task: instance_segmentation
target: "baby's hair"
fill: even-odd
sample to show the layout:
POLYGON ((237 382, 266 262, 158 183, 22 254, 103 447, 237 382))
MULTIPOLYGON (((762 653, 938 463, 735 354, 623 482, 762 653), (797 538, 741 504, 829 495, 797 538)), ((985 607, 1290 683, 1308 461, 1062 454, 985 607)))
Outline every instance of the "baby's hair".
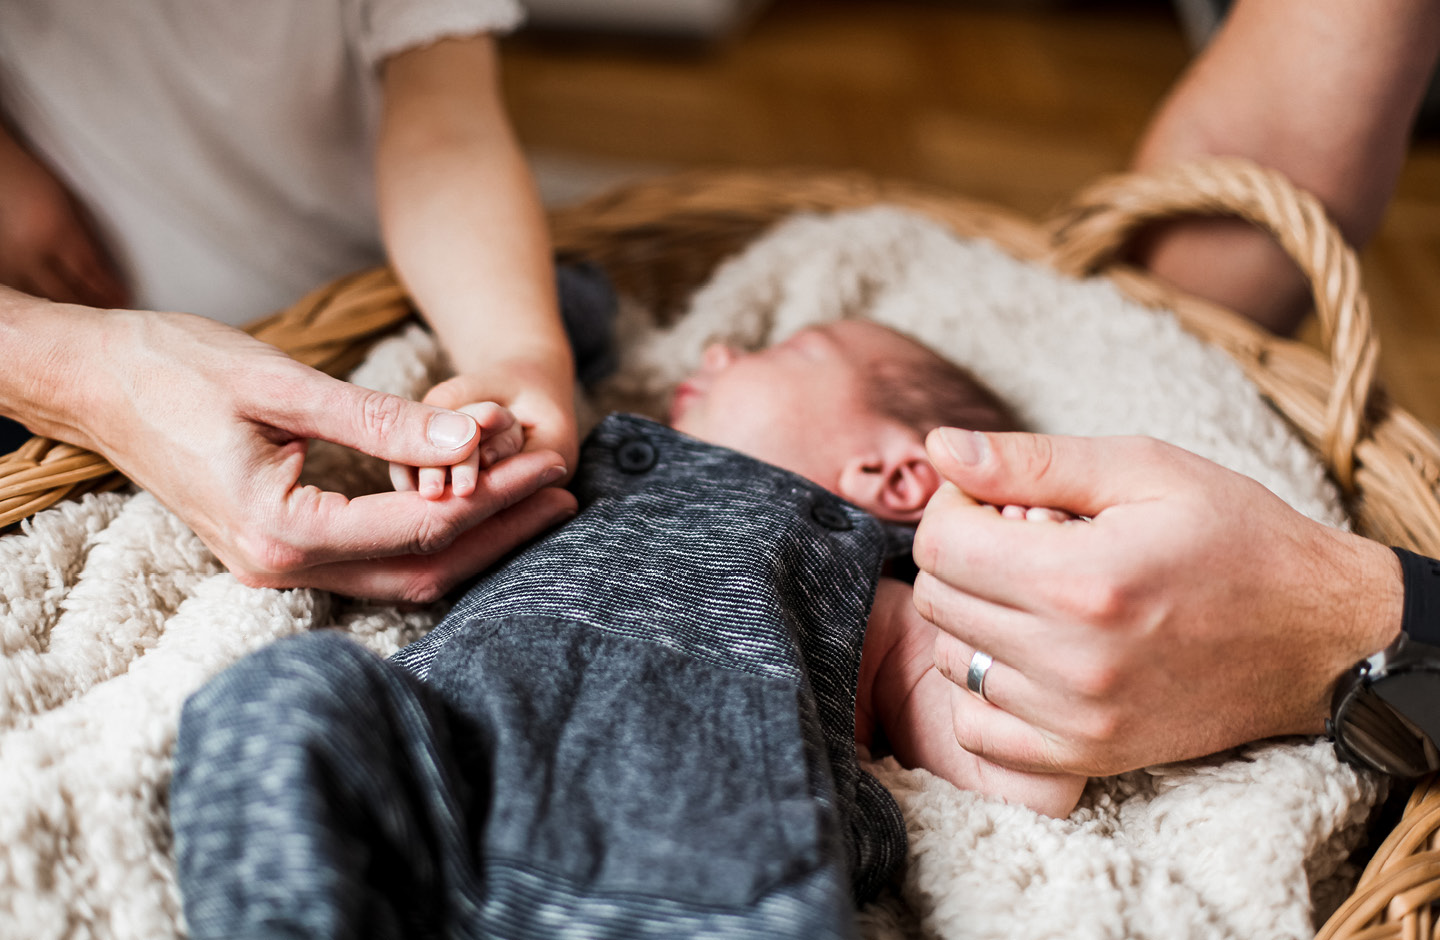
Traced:
POLYGON ((881 414, 914 429, 922 435, 939 426, 958 427, 980 431, 1014 431, 1023 429, 1012 408, 992 390, 965 368, 936 353, 923 343, 897 330, 898 334, 910 341, 914 348, 913 355, 894 359, 874 359, 868 364, 869 404, 881 414))

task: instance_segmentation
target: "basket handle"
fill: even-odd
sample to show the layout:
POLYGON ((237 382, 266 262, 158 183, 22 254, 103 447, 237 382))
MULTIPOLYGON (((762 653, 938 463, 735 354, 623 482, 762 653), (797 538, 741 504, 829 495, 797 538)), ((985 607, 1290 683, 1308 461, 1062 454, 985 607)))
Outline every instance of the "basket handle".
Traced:
POLYGON ((1093 275, 1111 263, 1139 229, 1155 222, 1185 216, 1237 216, 1269 232, 1298 265, 1310 283, 1319 320, 1322 346, 1331 359, 1332 375, 1320 447, 1339 483, 1348 493, 1354 490, 1355 450, 1364 430, 1367 408, 1374 384, 1379 349, 1356 255, 1316 198, 1300 190, 1280 173, 1240 158, 1226 157, 1168 167, 1154 172, 1105 177, 1083 190, 1051 224, 1052 265, 1071 276, 1093 275))

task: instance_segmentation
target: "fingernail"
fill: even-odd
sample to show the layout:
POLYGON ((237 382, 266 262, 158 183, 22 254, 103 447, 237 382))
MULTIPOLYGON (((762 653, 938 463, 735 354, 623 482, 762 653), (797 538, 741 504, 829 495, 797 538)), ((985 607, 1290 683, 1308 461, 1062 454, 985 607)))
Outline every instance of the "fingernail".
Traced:
POLYGON ((491 466, 496 463, 498 456, 497 450, 493 448, 485 448, 482 454, 484 461, 487 466, 491 466))
POLYGON ((477 430, 476 422, 469 416, 455 412, 442 412, 431 417, 428 428, 428 440, 435 446, 453 450, 462 447, 473 438, 477 430))
POLYGON ((542 478, 542 484, 547 485, 561 479, 565 473, 565 468, 562 466, 556 466, 550 468, 543 473, 542 478))
POLYGON ((967 465, 974 465, 983 462, 989 451, 988 441, 983 435, 973 431, 955 428, 946 428, 939 431, 943 443, 957 462, 967 465))

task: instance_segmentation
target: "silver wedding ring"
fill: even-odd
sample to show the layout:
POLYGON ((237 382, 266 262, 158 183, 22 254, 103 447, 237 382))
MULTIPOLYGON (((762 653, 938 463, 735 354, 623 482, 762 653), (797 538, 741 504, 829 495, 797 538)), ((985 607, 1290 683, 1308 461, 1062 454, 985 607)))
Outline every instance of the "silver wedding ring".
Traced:
POLYGON ((989 654, 976 650, 973 654, 969 664, 966 680, 966 685, 969 690, 988 702, 985 692, 985 682, 988 671, 993 663, 993 659, 989 654))

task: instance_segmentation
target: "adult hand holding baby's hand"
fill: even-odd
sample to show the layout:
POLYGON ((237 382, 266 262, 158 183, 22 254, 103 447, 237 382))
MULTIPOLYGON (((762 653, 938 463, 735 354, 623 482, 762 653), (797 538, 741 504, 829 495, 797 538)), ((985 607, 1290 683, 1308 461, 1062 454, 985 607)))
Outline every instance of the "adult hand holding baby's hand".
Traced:
POLYGON ((481 370, 465 372, 435 386, 423 398, 424 403, 437 407, 461 410, 480 404, 489 426, 495 428, 494 458, 485 455, 490 434, 480 444, 482 460, 489 465, 514 452, 515 437, 505 439, 503 435, 519 433, 522 452, 552 451, 561 455, 567 470, 566 479, 574 469, 579 447, 575 410, 573 369, 568 361, 515 357, 486 364, 481 370), (489 407, 514 417, 514 428, 500 428, 505 419, 489 407))
POLYGON ((1039 813, 1064 818, 1075 808, 1087 780, 1083 776, 1016 771, 956 746, 949 715, 951 699, 972 694, 948 681, 935 669, 934 644, 943 635, 919 615, 912 601, 912 586, 887 578, 880 579, 866 632, 857 693, 856 739, 867 744, 875 739, 877 722, 896 759, 907 768, 921 767, 958 787, 1029 807, 1039 813))
POLYGON ((962 687, 975 649, 993 655, 982 698, 968 694, 954 696, 953 727, 959 745, 980 756, 1017 769, 1107 775, 1158 762, 1195 757, 1271 735, 1321 732, 1335 681, 1357 661, 1385 647, 1398 632, 1403 594, 1398 562, 1386 547, 1308 520, 1254 481, 1168 444, 1141 438, 1084 439, 941 429, 927 441, 931 461, 954 486, 942 487, 927 508, 916 538, 915 606, 944 632, 936 646, 937 665, 962 687), (991 503, 1051 506, 1091 518, 1088 524, 1046 525, 1012 519, 965 496, 991 503))
POLYGON ((428 500, 415 493, 384 493, 353 498, 298 484, 309 438, 330 440, 380 458, 415 465, 444 465, 462 461, 477 447, 477 423, 472 417, 364 389, 329 377, 232 328, 193 315, 72 310, 89 339, 86 357, 74 370, 90 380, 84 388, 56 389, 52 414, 41 416, 36 429, 96 449, 185 520, 241 581, 251 586, 320 588, 373 598, 427 602, 573 511, 573 497, 548 486, 566 472, 559 454, 537 449, 496 466, 471 497, 428 500))
POLYGON ((482 402, 458 407, 455 411, 473 418, 479 431, 475 446, 463 460, 450 466, 413 467, 392 462, 389 467, 390 480, 397 492, 418 492, 426 499, 437 500, 445 496, 447 479, 454 497, 468 497, 475 492, 480 482, 480 472, 521 451, 525 438, 524 429, 509 410, 493 402, 482 402))

